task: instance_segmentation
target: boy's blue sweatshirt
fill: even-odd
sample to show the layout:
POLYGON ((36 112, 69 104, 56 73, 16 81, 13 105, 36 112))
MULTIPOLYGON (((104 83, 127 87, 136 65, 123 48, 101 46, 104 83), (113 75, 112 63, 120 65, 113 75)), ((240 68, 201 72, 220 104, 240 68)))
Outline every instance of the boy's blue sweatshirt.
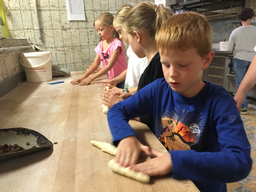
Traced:
POLYGON ((207 82, 205 86, 196 96, 189 98, 183 96, 178 93, 173 91, 166 82, 164 78, 157 80, 143 88, 133 96, 112 106, 107 114, 109 126, 113 137, 114 144, 116 144, 125 137, 133 135, 136 136, 135 132, 128 123, 128 120, 146 114, 153 113, 154 119, 154 126, 152 130, 156 136, 169 151, 173 164, 172 177, 179 179, 188 179, 193 181, 200 191, 213 192, 222 192, 226 191, 226 183, 238 181, 246 177, 249 173, 251 169, 252 163, 250 156, 250 145, 247 138, 240 115, 235 102, 230 94, 223 88, 207 82), (180 149, 192 149, 190 150, 178 150, 180 149))

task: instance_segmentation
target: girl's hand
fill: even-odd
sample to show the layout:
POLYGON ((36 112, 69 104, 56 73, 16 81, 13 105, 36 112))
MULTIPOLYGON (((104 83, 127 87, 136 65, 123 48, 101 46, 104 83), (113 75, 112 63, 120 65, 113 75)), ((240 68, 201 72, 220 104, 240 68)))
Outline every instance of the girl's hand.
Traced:
POLYGON ((172 164, 171 155, 168 153, 163 153, 157 152, 157 151, 152 149, 152 154, 157 157, 156 158, 151 159, 143 163, 130 166, 131 169, 137 172, 141 172, 145 174, 150 176, 165 175, 171 172, 172 170, 172 164))
POLYGON ((112 107, 112 106, 120 101, 124 101, 123 100, 120 96, 120 92, 119 94, 114 92, 111 88, 110 90, 103 90, 105 91, 101 94, 102 104, 109 106, 107 107, 112 107))
POLYGON ((120 95, 123 100, 124 100, 132 96, 134 94, 122 92, 121 95, 120 95))
POLYGON ((127 167, 137 163, 137 161, 141 151, 143 151, 149 156, 151 156, 151 151, 149 147, 141 144, 138 139, 134 136, 130 136, 126 138, 125 138, 119 142, 117 149, 117 152, 115 160, 122 166, 127 167))
POLYGON ((74 84, 72 85, 80 83, 82 81, 80 79, 77 79, 73 80, 69 83, 72 84, 74 84))
POLYGON ((81 81, 78 85, 82 86, 86 85, 91 84, 91 82, 94 80, 90 77, 88 77, 82 80, 81 81))
MULTIPOLYGON (((104 86, 109 88, 108 89, 112 91, 114 93, 120 95, 121 92, 122 94, 123 89, 117 87, 105 82, 106 81, 102 81, 102 83, 106 85, 104 86)), ((104 88, 104 91, 106 91, 106 88, 104 88)))
POLYGON ((123 91, 122 93, 123 89, 117 87, 113 87, 109 89, 111 90, 113 94, 115 94, 119 95, 123 93, 123 91))
POLYGON ((116 80, 114 79, 110 80, 106 80, 102 81, 103 84, 108 85, 116 86, 117 84, 116 80))

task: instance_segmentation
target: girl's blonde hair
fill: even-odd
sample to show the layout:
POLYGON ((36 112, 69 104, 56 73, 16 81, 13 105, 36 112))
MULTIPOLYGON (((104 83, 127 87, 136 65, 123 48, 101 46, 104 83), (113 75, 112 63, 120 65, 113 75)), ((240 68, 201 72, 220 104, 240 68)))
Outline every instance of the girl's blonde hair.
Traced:
MULTIPOLYGON (((113 20, 114 18, 112 14, 108 12, 104 12, 106 13, 103 13, 95 19, 94 24, 95 27, 95 22, 98 21, 102 24, 109 27, 112 25, 113 27, 113 20)), ((113 36, 119 39, 119 34, 115 31, 117 30, 113 29, 113 36)))
POLYGON ((132 7, 131 5, 126 5, 122 7, 121 7, 115 15, 114 18, 113 23, 114 27, 121 27, 127 14, 132 7))
POLYGON ((192 48, 196 48, 199 55, 203 58, 211 51, 212 43, 212 29, 209 23, 205 17, 195 12, 186 12, 173 16, 166 21, 160 30, 157 37, 157 46, 160 53, 167 54, 169 50, 173 49, 185 51, 192 48))
POLYGON ((150 37, 155 37, 162 25, 167 19, 173 15, 173 13, 170 8, 167 8, 162 5, 157 6, 153 3, 149 2, 141 2, 130 9, 125 18, 123 23, 122 28, 125 32, 131 35, 133 35, 133 31, 138 31, 138 32, 142 30, 148 33, 150 37))

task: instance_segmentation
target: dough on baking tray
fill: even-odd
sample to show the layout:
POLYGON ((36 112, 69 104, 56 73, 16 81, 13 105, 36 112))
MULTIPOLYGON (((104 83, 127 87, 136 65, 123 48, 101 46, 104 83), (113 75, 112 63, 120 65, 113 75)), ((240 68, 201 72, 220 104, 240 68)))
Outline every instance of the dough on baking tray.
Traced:
POLYGON ((150 180, 150 176, 144 174, 139 172, 136 172, 132 170, 128 167, 123 167, 118 164, 115 160, 116 159, 113 159, 109 161, 108 166, 108 167, 112 169, 112 171, 117 173, 128 177, 136 180, 141 182, 148 183, 150 180))
POLYGON ((116 154, 117 149, 116 148, 114 145, 104 142, 97 141, 93 140, 92 139, 90 143, 94 146, 99 148, 104 152, 108 153, 115 156, 116 154))

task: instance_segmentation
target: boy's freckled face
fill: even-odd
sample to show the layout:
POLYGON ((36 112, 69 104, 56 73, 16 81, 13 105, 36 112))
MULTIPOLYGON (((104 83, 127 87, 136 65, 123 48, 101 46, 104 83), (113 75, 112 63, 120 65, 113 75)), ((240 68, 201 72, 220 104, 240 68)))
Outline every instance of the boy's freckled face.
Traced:
POLYGON ((162 64, 164 76, 167 82, 170 86, 172 90, 177 92, 184 96, 189 97, 193 97, 203 88, 204 84, 201 79, 204 68, 205 70, 208 66, 208 62, 204 59, 198 54, 196 49, 192 48, 184 52, 180 50, 169 50, 169 53, 167 55, 160 52, 160 56, 162 64))

